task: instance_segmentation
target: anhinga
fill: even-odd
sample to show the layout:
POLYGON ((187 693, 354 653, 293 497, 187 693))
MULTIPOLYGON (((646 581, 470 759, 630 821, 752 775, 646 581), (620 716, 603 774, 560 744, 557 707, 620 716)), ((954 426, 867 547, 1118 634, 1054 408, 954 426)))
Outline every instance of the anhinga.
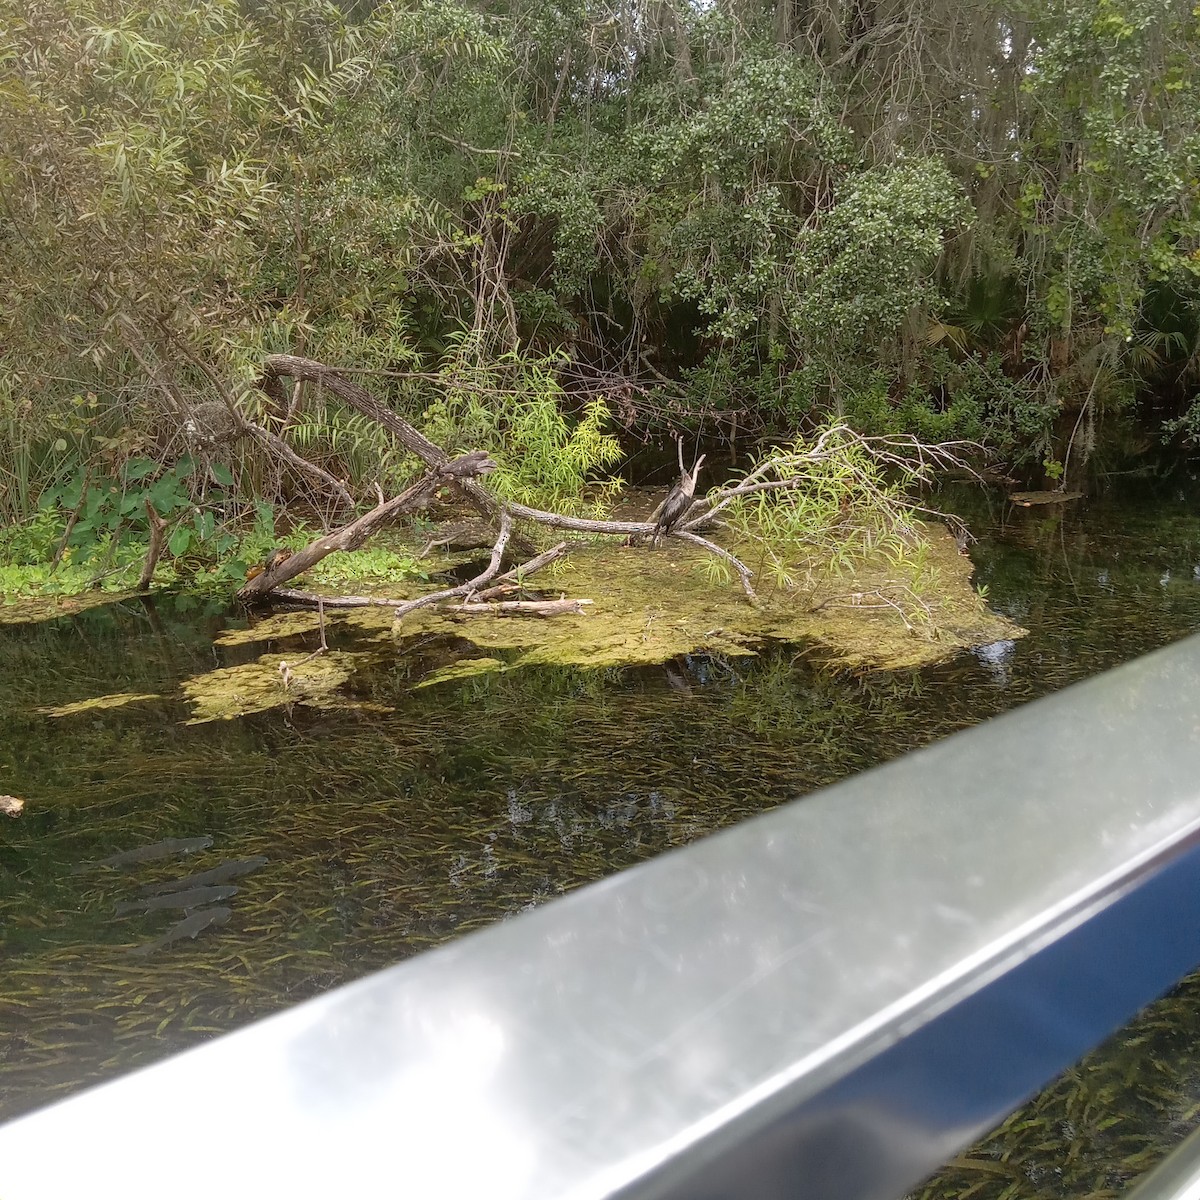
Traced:
POLYGON ((701 455, 695 460, 690 471, 684 468, 682 438, 678 438, 678 449, 680 476, 657 511, 653 544, 659 546, 662 537, 680 524, 691 508, 694 502, 697 477, 705 456, 701 455))

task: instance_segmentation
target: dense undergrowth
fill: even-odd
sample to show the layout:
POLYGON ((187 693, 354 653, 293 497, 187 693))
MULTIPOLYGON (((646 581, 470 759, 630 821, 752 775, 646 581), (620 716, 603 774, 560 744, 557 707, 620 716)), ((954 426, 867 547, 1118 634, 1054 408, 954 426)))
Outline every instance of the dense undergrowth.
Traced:
POLYGON ((299 352, 345 371, 449 449, 486 448, 497 461, 499 495, 581 513, 612 499, 621 452, 677 428, 737 451, 844 421, 861 431, 976 440, 1005 468, 1049 482, 1082 470, 1108 422, 1154 392, 1153 437, 1195 435, 1200 264, 1197 22, 1184 0, 872 0, 734 4, 663 0, 614 9, 586 1, 241 4, 228 0, 145 5, 127 0, 0 1, 0 514, 10 568, 63 542, 47 514, 77 518, 54 578, 85 568, 115 586, 142 544, 136 482, 162 489, 172 545, 164 571, 239 574, 263 505, 330 511, 319 477, 394 490, 415 465, 384 429, 306 383, 280 403, 256 387, 266 354, 299 352), (318 470, 299 470, 279 441, 318 470))

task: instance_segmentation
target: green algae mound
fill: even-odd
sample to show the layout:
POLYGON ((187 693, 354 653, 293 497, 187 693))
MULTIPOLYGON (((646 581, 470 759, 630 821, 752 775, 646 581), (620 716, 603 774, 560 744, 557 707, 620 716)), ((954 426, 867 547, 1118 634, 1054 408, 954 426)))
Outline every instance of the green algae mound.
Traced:
MULTIPOLYGON (((861 670, 893 670, 930 664, 967 647, 1023 636, 1024 630, 990 610, 971 584, 972 565, 945 528, 926 523, 911 561, 897 562, 884 558, 859 564, 852 574, 813 570, 801 587, 760 586, 758 605, 751 604, 736 582, 713 576, 711 557, 701 548, 670 540, 658 551, 599 542, 576 549, 566 560, 530 581, 540 598, 571 597, 593 601, 583 614, 552 617, 465 615, 432 607, 413 611, 397 625, 388 606, 326 611, 328 629, 354 635, 358 650, 334 651, 289 665, 285 684, 285 655, 271 652, 245 664, 194 677, 183 686, 197 722, 232 717, 298 701, 317 706, 360 705, 350 697, 356 672, 436 646, 449 647, 438 660, 413 670, 412 686, 425 686, 533 665, 603 668, 658 664, 695 651, 731 656, 753 655, 767 641, 803 643, 832 665, 861 670)), ((319 632, 317 612, 278 611, 217 639, 224 646, 244 646, 319 632)))
MULTIPOLYGON (((312 609, 280 609, 252 617, 247 628, 225 630, 216 642, 231 651, 264 650, 250 661, 197 674, 181 684, 182 698, 191 705, 190 724, 233 718, 298 703, 329 708, 376 706, 355 694, 356 681, 383 665, 399 663, 413 686, 426 686, 535 664, 592 669, 655 664, 698 651, 731 657, 753 655, 767 642, 804 643, 809 653, 832 665, 857 670, 897 670, 930 664, 965 648, 1022 636, 1025 631, 989 609, 971 584, 972 565, 944 526, 924 523, 911 553, 900 560, 879 555, 839 574, 819 564, 789 564, 792 586, 777 585, 751 546, 732 546, 754 572, 758 603, 752 604, 736 582, 722 576, 705 550, 670 538, 660 550, 598 541, 576 548, 568 558, 530 579, 526 594, 540 599, 565 597, 592 601, 583 613, 544 618, 526 615, 466 615, 432 607, 413 611, 397 624, 390 606, 326 610, 323 621, 340 648, 312 654, 323 619, 312 609), (302 639, 305 649, 278 653, 280 639, 302 639)), ((72 702, 52 713, 60 717, 159 698, 134 691, 72 702)), ((57 598, 0 610, 29 621, 79 610, 74 602, 57 598)), ((381 585, 351 584, 346 590, 370 594, 381 585)), ((448 558, 445 565, 462 567, 462 559, 448 558)))
MULTIPOLYGON (((541 594, 593 600, 586 614, 543 619, 523 617, 469 616, 423 608, 404 618, 395 632, 402 637, 443 633, 464 637, 483 650, 508 651, 505 668, 532 663, 600 667, 658 663, 698 650, 731 655, 751 654, 766 640, 808 643, 833 664, 859 669, 895 669, 922 666, 965 648, 1024 635, 1024 630, 989 609, 970 583, 972 565, 943 526, 924 525, 919 559, 904 565, 881 559, 860 564, 852 575, 817 574, 802 588, 761 587, 757 606, 751 604, 737 584, 713 578, 705 551, 671 540, 659 550, 599 544, 576 551, 554 575, 534 579, 541 594)), ((355 615, 363 624, 382 625, 389 619, 385 609, 355 615)))

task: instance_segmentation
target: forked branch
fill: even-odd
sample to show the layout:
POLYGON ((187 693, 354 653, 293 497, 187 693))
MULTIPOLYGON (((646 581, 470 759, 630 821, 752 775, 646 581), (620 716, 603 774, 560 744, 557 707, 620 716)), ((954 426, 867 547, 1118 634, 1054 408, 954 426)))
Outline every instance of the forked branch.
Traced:
MULTIPOLYGON (((427 474, 405 492, 279 563, 275 563, 240 591, 242 600, 253 600, 271 592, 336 550, 357 548, 386 521, 413 508, 439 483, 453 481, 465 498, 484 514, 500 516, 500 532, 487 570, 468 583, 412 600, 395 601, 361 597, 346 598, 343 603, 395 606, 397 623, 414 610, 461 596, 473 604, 503 595, 507 581, 528 574, 567 552, 564 542, 503 576, 499 575, 503 552, 514 534, 513 520, 530 521, 547 527, 597 535, 624 537, 634 542, 673 537, 700 548, 734 568, 750 603, 758 603, 750 570, 741 560, 697 531, 722 523, 717 519, 737 502, 774 493, 783 497, 828 482, 830 470, 848 495, 867 495, 887 521, 902 529, 904 516, 915 508, 895 500, 880 479, 882 470, 893 469, 909 478, 923 478, 932 467, 964 469, 969 442, 929 446, 906 436, 866 437, 841 424, 823 431, 811 445, 779 449, 743 478, 693 500, 690 492, 675 521, 664 521, 662 511, 645 521, 617 521, 574 517, 497 499, 477 478, 494 466, 481 450, 452 462, 447 453, 353 380, 320 362, 292 355, 269 356, 259 385, 269 397, 284 400, 283 377, 315 383, 389 432, 426 465, 427 474)), ((681 477, 692 482, 702 459, 684 471, 680 442, 681 477)), ((292 591, 287 598, 310 599, 309 594, 292 591)))

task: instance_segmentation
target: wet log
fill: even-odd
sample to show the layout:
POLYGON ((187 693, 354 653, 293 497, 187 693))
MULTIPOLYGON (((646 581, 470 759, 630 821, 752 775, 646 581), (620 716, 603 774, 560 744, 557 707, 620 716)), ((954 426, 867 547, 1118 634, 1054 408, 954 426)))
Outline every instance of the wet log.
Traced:
POLYGON ((289 580, 298 576, 332 553, 341 550, 358 549, 380 527, 400 514, 418 508, 428 494, 447 480, 459 482, 494 469, 496 464, 483 452, 475 451, 452 461, 446 460, 401 494, 379 504, 367 513, 341 528, 319 538, 294 554, 277 560, 245 584, 238 592, 238 598, 246 603, 259 599, 289 580))
POLYGON ((564 597, 557 600, 539 601, 519 601, 467 602, 448 606, 445 611, 464 615, 527 616, 548 617, 562 615, 583 615, 586 611, 585 607, 594 603, 592 599, 569 599, 564 597))

